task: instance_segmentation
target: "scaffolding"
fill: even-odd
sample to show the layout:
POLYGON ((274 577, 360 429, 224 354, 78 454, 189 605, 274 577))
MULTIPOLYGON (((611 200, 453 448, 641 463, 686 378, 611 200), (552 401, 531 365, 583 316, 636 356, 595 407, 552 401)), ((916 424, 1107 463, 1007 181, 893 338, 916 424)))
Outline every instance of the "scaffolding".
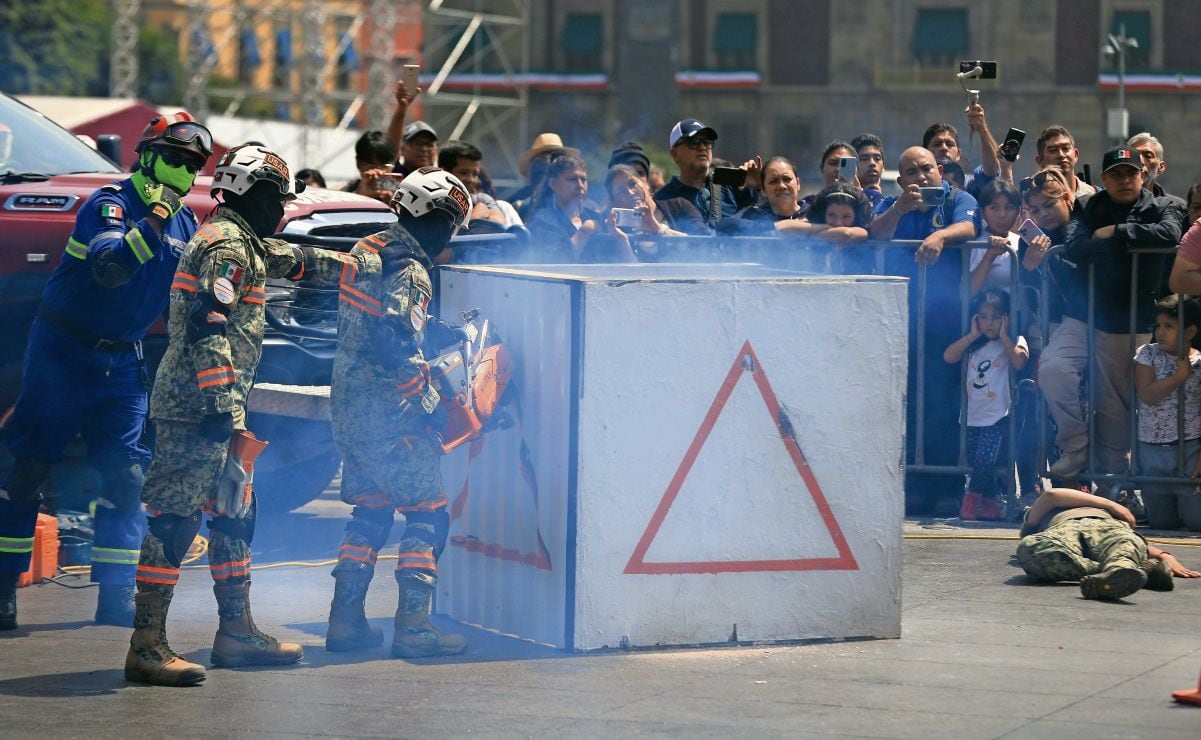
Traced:
MULTIPOLYGON (((305 162, 316 162, 316 129, 332 125, 339 130, 358 127, 361 120, 370 128, 385 129, 394 105, 394 86, 402 63, 424 62, 423 93, 419 98, 424 118, 439 131, 441 139, 466 138, 490 155, 489 167, 500 173, 516 173, 516 160, 528 138, 529 0, 144 0, 113 0, 116 17, 112 32, 110 95, 130 98, 136 92, 138 19, 147 8, 173 16, 186 64, 185 107, 203 122, 212 114, 235 116, 251 101, 267 102, 300 124, 300 148, 305 162), (268 84, 253 84, 253 75, 216 76, 217 69, 241 65, 246 29, 256 41, 260 26, 287 30, 287 73, 273 73, 268 84), (398 35, 416 23, 423 43, 416 60, 398 48, 398 35), (363 60, 362 75, 347 73, 344 66, 348 53, 363 60), (300 52, 292 60, 297 40, 300 52)), ((275 64, 282 59, 277 48, 275 64)))

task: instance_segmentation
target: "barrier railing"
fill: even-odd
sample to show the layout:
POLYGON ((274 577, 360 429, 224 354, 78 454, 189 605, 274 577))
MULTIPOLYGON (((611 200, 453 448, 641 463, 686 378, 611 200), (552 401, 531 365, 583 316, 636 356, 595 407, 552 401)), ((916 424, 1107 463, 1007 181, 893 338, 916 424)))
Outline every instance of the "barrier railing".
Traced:
MULTIPOLYGON (((916 240, 866 241, 842 247, 814 238, 749 237, 675 237, 631 236, 631 242, 641 259, 663 262, 754 262, 787 270, 819 274, 898 275, 912 279, 910 320, 912 392, 912 439, 906 450, 906 472, 960 476, 968 474, 965 359, 959 366, 957 455, 953 463, 929 460, 930 435, 941 435, 950 430, 927 429, 931 351, 929 341, 953 341, 967 332, 971 322, 971 255, 973 249, 988 249, 986 240, 947 245, 936 264, 918 266, 912 258, 921 242, 916 240), (937 312, 948 304, 957 307, 957 327, 937 312), (946 267, 958 256, 955 270, 946 267), (931 291, 932 268, 936 285, 931 291)), ((1190 483, 1184 468, 1184 387, 1178 389, 1177 477, 1138 475, 1137 393, 1131 372, 1130 457, 1124 471, 1108 472, 1096 469, 1096 355, 1093 339, 1096 328, 1096 267, 1088 266, 1088 370, 1084 377, 1089 450, 1087 468, 1076 477, 1113 488, 1148 483, 1190 483)), ((1018 253, 1010 249, 1008 290, 1012 298, 1009 324, 1015 337, 1035 325, 1031 315, 1037 316, 1038 337, 1028 337, 1033 363, 1049 341, 1053 324, 1051 314, 1052 279, 1046 266, 1039 269, 1038 288, 1024 282, 1018 253)), ((506 235, 457 237, 453 242, 455 264, 525 264, 537 261, 537 244, 506 235)), ((1175 252, 1171 249, 1132 250, 1129 359, 1137 348, 1137 305, 1140 259, 1175 252)), ((1045 402, 1038 402, 1033 417, 1038 430, 1034 469, 1039 479, 1048 477, 1048 412, 1045 402)), ((1015 411, 1022 393, 1011 368, 1012 403, 1010 413, 1006 471, 1018 470, 1019 418, 1015 411)), ((332 323, 319 330, 274 315, 270 321, 273 330, 306 338, 335 339, 332 323)), ((280 235, 289 241, 345 251, 355 244, 354 238, 280 235)), ((275 311, 296 310, 295 289, 291 296, 277 293, 270 302, 275 311)), ((336 300, 328 309, 301 308, 331 318, 336 315, 336 300)), ((1062 254, 1062 245, 1051 247, 1045 259, 1062 254)), ((1012 471, 1006 475, 1008 493, 1015 492, 1012 471)), ((324 292, 317 289, 300 287, 300 291, 324 292)), ((937 347, 939 364, 943 347, 937 347)))

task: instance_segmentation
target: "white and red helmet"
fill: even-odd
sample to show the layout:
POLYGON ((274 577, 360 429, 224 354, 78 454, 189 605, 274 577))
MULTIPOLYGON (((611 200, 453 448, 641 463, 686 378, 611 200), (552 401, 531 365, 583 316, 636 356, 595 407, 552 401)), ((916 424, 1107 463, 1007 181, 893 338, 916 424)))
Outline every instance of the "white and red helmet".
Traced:
POLYGON ((434 211, 443 211, 451 217, 457 229, 464 228, 469 224, 473 203, 470 193, 461 181, 450 173, 437 167, 425 167, 407 175, 392 196, 389 207, 399 215, 407 214, 417 219, 434 211))
POLYGON ((281 157, 260 144, 245 144, 229 150, 219 161, 214 172, 211 193, 214 197, 219 189, 243 195, 258 182, 267 181, 275 185, 284 200, 294 200, 299 192, 303 192, 303 183, 299 187, 292 175, 289 166, 281 157))

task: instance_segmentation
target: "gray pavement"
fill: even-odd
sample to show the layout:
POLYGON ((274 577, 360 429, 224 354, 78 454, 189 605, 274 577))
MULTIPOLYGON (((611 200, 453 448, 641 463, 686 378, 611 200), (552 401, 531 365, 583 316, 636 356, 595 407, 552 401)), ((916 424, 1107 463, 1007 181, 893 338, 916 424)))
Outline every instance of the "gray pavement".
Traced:
MULTIPOLYGON (((452 659, 405 661, 386 658, 386 647, 358 653, 326 654, 322 642, 332 584, 327 568, 282 567, 254 572, 253 604, 256 621, 277 636, 305 644, 305 661, 285 669, 211 669, 206 684, 184 690, 125 684, 121 674, 129 630, 91 625, 95 590, 73 590, 50 584, 20 590, 21 630, 0 634, 0 737, 257 737, 634 736, 851 738, 1201 738, 1201 708, 1173 705, 1170 691, 1196 685, 1201 667, 1201 581, 1180 581, 1172 593, 1141 592, 1118 604, 1082 600, 1074 585, 1030 586, 1010 559, 1015 541, 964 537, 1013 537, 1017 530, 910 524, 904 547, 903 637, 895 640, 572 655, 484 631, 440 622, 469 634, 468 653, 452 659)), ((255 544, 255 563, 332 558, 348 509, 336 501, 320 500, 300 511, 265 523, 255 544)), ((207 665, 216 618, 207 572, 197 570, 184 573, 169 623, 174 648, 207 665)), ((389 637, 397 587, 383 562, 368 602, 368 613, 389 637)), ((1201 539, 1169 547, 1188 565, 1201 566, 1201 539)))

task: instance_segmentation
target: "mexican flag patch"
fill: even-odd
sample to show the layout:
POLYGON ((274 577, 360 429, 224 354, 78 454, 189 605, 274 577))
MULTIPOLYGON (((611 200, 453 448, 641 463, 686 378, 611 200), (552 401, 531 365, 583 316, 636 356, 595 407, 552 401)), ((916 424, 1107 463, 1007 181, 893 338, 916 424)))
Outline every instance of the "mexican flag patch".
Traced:
POLYGON ((100 218, 111 219, 123 219, 123 210, 120 205, 112 204, 102 204, 99 209, 100 218))
POLYGON ((218 277, 224 277, 236 285, 240 280, 243 273, 243 268, 236 263, 227 261, 222 264, 218 272, 218 277))

